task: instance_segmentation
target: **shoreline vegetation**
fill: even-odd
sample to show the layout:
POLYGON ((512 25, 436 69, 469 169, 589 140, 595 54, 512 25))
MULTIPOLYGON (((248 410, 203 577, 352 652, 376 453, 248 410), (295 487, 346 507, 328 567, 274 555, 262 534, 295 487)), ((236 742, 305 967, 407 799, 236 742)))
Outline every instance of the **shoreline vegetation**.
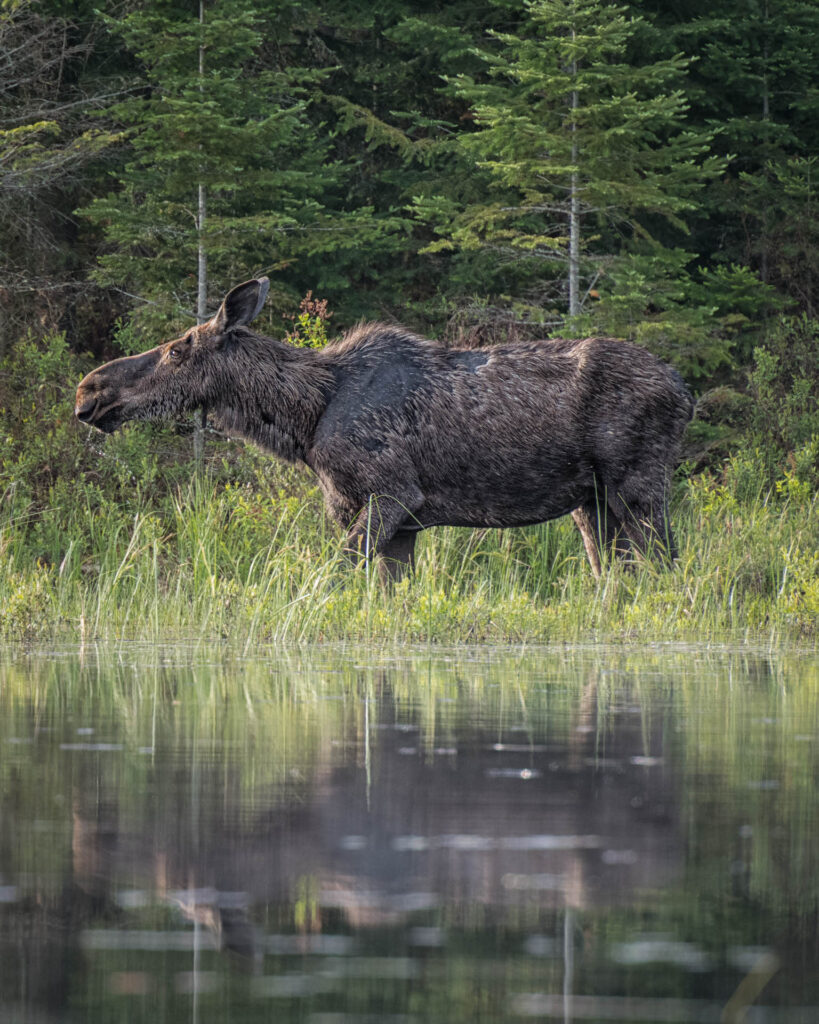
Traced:
MULTIPOLYGON (((812 441, 775 459, 773 442, 754 435, 753 424, 716 468, 684 466, 675 484, 671 515, 681 554, 672 572, 651 561, 630 569, 610 564, 598 582, 588 569, 580 538, 569 517, 536 527, 503 531, 438 528, 421 535, 417 573, 387 590, 373 567, 351 568, 343 554, 343 536, 324 520, 320 498, 308 472, 289 467, 251 447, 209 434, 206 462, 197 471, 191 459, 190 425, 137 424, 106 438, 77 424, 70 413, 78 362, 58 337, 45 346, 31 344, 4 370, 2 508, 0 512, 0 638, 7 641, 228 640, 237 645, 316 641, 473 643, 571 641, 625 642, 681 640, 816 644, 819 634, 819 502, 813 480, 812 441)), ((751 406, 757 413, 764 404, 762 384, 752 380, 751 406)))
POLYGON ((27 524, 5 518, 1 529, 0 639, 16 641, 76 641, 222 639, 246 647, 257 644, 318 641, 466 643, 572 641, 728 641, 815 644, 819 636, 819 590, 816 578, 816 548, 806 541, 819 526, 817 499, 803 505, 766 494, 740 505, 732 491, 694 481, 683 485, 673 507, 681 554, 674 571, 646 563, 630 570, 612 564, 599 581, 591 575, 570 519, 512 532, 438 529, 423 536, 416 574, 387 590, 371 567, 350 568, 342 551, 342 540, 322 524, 318 495, 264 507, 262 494, 238 494, 228 485, 209 493, 206 477, 169 494, 163 508, 136 505, 88 528, 89 508, 74 509, 69 515, 87 519, 83 546, 76 527, 59 563, 25 558, 27 524))

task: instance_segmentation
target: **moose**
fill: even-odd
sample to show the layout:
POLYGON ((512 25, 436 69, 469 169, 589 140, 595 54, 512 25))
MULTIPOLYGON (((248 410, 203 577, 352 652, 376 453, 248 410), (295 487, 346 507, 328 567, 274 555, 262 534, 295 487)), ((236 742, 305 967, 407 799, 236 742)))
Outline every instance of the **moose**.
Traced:
POLYGON ((329 516, 347 532, 347 549, 354 559, 377 557, 383 579, 398 579, 413 565, 417 532, 438 525, 499 528, 541 523, 570 513, 580 531, 593 573, 600 575, 606 552, 625 559, 656 552, 669 562, 677 555, 668 515, 670 475, 676 463, 682 434, 693 413, 692 399, 680 375, 646 350, 612 338, 521 340, 484 347, 449 347, 383 322, 359 325, 323 349, 301 348, 257 333, 248 326, 261 311, 269 288, 268 278, 260 277, 234 287, 211 319, 141 354, 115 359, 90 372, 78 386, 75 413, 78 420, 110 433, 129 420, 173 417, 203 407, 222 429, 286 460, 305 464, 316 474, 329 516))

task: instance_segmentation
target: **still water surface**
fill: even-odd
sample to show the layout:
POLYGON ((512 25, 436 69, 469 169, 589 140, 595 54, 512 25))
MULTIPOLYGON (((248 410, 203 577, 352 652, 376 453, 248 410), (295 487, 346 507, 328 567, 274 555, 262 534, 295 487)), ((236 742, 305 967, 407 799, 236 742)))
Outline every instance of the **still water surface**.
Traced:
POLYGON ((697 649, 392 650, 321 648, 239 657, 220 649, 127 647, 0 654, 0 1021, 43 1022, 303 1021, 316 1024, 578 1021, 819 1022, 819 800, 819 660, 815 654, 777 654, 697 649))

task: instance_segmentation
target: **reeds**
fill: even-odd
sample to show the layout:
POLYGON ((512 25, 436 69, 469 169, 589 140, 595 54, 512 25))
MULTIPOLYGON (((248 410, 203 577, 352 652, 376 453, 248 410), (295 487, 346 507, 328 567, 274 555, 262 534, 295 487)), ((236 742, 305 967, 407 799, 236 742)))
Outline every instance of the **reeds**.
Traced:
POLYGON ((9 640, 70 639, 228 639, 245 648, 259 643, 334 640, 456 643, 482 641, 735 639, 816 643, 819 632, 819 510, 816 497, 805 499, 763 490, 738 497, 735 488, 703 477, 682 484, 673 511, 681 557, 672 571, 651 560, 630 568, 612 562, 595 581, 569 518, 520 531, 434 529, 420 537, 417 573, 391 588, 385 588, 371 567, 351 568, 343 555, 341 535, 323 520, 318 494, 277 495, 217 484, 204 475, 176 488, 162 502, 135 494, 127 505, 94 506, 93 495, 33 517, 17 509, 0 518, 0 636, 9 640))

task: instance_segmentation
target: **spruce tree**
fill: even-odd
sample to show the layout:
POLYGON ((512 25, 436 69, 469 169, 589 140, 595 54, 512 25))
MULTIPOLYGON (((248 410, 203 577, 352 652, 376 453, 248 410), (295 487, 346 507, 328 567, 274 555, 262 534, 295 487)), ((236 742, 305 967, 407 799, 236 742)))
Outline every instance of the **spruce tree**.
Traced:
POLYGON ((703 184, 717 173, 721 162, 709 155, 709 131, 690 132, 683 126, 687 105, 681 85, 687 62, 680 54, 642 63, 632 55, 643 24, 621 7, 595 0, 532 0, 521 5, 518 31, 491 33, 490 42, 477 50, 486 70, 482 76, 459 75, 448 79, 451 91, 469 105, 477 130, 462 134, 457 143, 486 177, 486 200, 465 202, 453 192, 417 200, 417 211, 441 236, 431 249, 490 248, 498 261, 515 266, 517 277, 511 297, 518 319, 555 320, 587 310, 590 296, 612 284, 612 269, 634 248, 653 249, 658 222, 671 223, 683 239, 686 213, 692 209, 703 184))
POLYGON ((471 254, 444 255, 420 251, 435 237, 412 213, 412 197, 436 193, 455 179, 475 179, 474 171, 450 145, 462 127, 463 102, 441 90, 441 68, 476 69, 481 62, 469 52, 473 37, 481 36, 489 25, 505 20, 505 14, 486 0, 441 4, 435 0, 390 0, 375 6, 356 0, 323 0, 304 21, 304 47, 330 71, 313 108, 324 120, 332 134, 332 152, 340 174, 324 194, 328 214, 356 228, 355 233, 330 235, 336 244, 322 255, 317 291, 329 296, 340 320, 393 315, 423 331, 438 331, 452 310, 447 297, 467 287, 483 287, 487 269, 471 254))
POLYGON ((656 23, 664 38, 700 57, 694 64, 688 90, 692 120, 720 125, 716 144, 731 157, 727 173, 708 194, 697 233, 699 244, 721 262, 738 261, 755 268, 763 282, 769 282, 811 315, 817 308, 812 284, 819 276, 815 224, 816 193, 814 160, 819 146, 819 7, 814 0, 726 0, 718 5, 708 5, 699 0, 687 0, 672 9, 657 3, 656 23))
POLYGON ((53 0, 48 4, 34 0, 0 4, 0 355, 30 331, 65 330, 72 339, 82 332, 87 346, 88 322, 96 312, 97 291, 86 279, 86 240, 70 212, 83 194, 87 194, 99 172, 99 161, 112 137, 99 113, 121 86, 117 73, 103 73, 96 47, 98 33, 92 13, 79 4, 53 0))
MULTIPOLYGON (((129 146, 129 158, 116 177, 116 189, 91 203, 84 212, 102 228, 108 249, 100 258, 96 276, 102 283, 118 286, 137 300, 137 317, 141 322, 164 321, 170 312, 204 315, 205 302, 198 286, 207 278, 208 296, 215 301, 233 283, 254 273, 284 268, 322 244, 322 194, 336 170, 327 156, 327 143, 307 114, 312 90, 324 71, 290 65, 279 56, 268 33, 270 18, 251 0, 213 0, 198 10, 174 0, 170 3, 151 3, 109 23, 144 68, 143 88, 111 110, 122 127, 122 141, 129 146)), ((283 8, 274 31, 286 32, 287 10, 283 8)), ((296 295, 279 296, 280 309, 293 304, 296 295)))

